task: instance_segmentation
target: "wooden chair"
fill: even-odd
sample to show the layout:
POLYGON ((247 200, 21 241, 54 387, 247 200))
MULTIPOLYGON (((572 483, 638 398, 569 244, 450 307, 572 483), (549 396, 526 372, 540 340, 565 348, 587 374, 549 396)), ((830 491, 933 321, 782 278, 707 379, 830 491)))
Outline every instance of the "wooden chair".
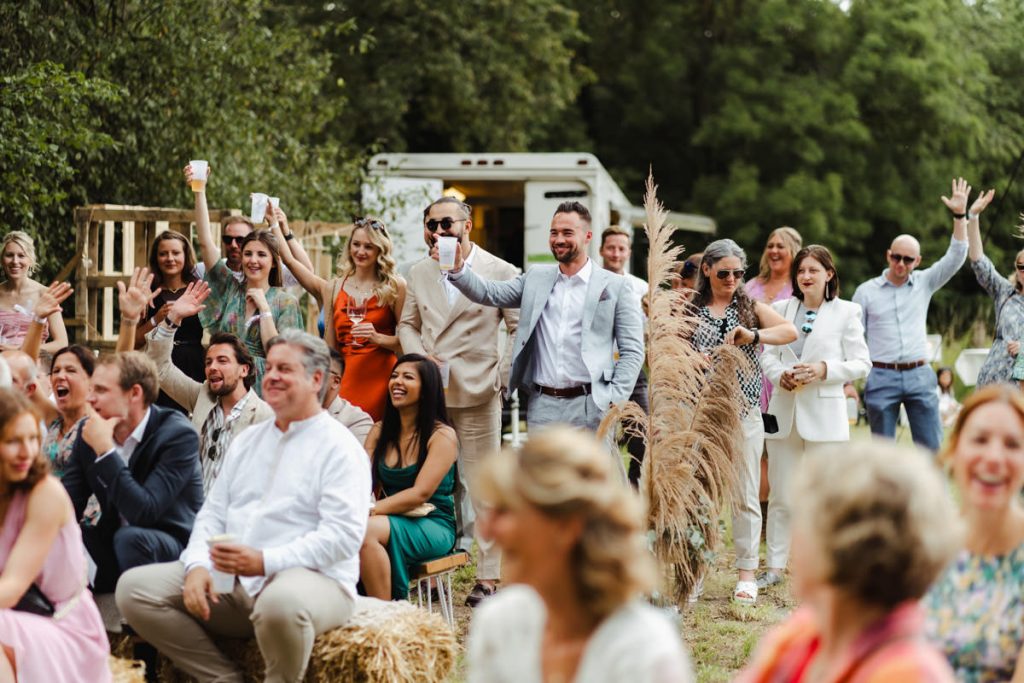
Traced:
POLYGON ((431 579, 435 582, 441 615, 451 628, 455 627, 453 597, 451 579, 454 572, 459 568, 469 563, 469 555, 463 551, 459 551, 452 554, 420 564, 413 579, 416 587, 417 605, 422 608, 424 604, 424 593, 427 611, 433 613, 433 598, 430 588, 431 579))

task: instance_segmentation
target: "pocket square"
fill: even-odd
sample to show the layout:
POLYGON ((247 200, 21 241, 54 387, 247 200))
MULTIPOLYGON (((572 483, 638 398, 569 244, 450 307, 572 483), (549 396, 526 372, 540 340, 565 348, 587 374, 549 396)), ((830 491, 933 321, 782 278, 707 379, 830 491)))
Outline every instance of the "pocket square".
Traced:
POLYGON ((607 290, 606 289, 601 292, 599 299, 599 302, 605 301, 611 299, 611 297, 607 290))

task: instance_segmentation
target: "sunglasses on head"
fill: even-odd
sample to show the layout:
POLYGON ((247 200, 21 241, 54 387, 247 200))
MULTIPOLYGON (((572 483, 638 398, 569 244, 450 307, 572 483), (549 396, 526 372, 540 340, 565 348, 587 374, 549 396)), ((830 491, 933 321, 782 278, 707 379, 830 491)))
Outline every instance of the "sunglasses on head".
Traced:
POLYGON ((805 321, 801 327, 801 331, 805 334, 809 334, 813 329, 813 324, 816 319, 817 315, 817 311, 805 311, 805 321))
POLYGON ((697 264, 691 261, 684 261, 682 268, 682 277, 687 278, 693 277, 696 272, 698 268, 697 264))
POLYGON ((723 269, 716 272, 717 279, 722 280, 726 280, 730 275, 737 279, 742 279, 745 271, 742 269, 723 269))
POLYGON ((232 244, 241 245, 245 238, 245 236, 233 236, 224 234, 222 237, 222 242, 227 245, 232 244))
POLYGON ((425 224, 428 231, 432 233, 436 232, 439 228, 446 231, 451 229, 456 223, 464 222, 469 219, 454 219, 446 217, 439 220, 433 219, 427 220, 425 224))
POLYGON ((364 228, 368 227, 382 233, 387 234, 386 228, 383 223, 377 219, 360 217, 355 219, 354 226, 358 228, 364 228))
POLYGON ((892 253, 890 255, 890 260, 894 263, 898 263, 902 261, 905 265, 911 265, 916 259, 916 257, 912 256, 901 255, 892 253))

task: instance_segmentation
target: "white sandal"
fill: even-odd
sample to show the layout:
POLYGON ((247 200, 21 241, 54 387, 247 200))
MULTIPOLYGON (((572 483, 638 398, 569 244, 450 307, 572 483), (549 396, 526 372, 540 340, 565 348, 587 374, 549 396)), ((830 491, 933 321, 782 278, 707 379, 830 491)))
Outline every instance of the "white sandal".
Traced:
POLYGON ((756 604, 758 593, 758 587, 756 581, 749 581, 739 580, 734 590, 733 601, 738 604, 751 606, 756 604))

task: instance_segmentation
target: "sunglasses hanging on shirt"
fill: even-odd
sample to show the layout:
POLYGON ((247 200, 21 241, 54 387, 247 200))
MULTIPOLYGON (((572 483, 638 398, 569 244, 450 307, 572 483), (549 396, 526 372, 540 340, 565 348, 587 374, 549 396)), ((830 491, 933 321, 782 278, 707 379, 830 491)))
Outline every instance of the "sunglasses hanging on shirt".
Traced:
POLYGON ((813 326, 817 316, 817 312, 809 310, 805 312, 805 322, 801 326, 801 330, 805 335, 811 333, 813 329, 813 326))

